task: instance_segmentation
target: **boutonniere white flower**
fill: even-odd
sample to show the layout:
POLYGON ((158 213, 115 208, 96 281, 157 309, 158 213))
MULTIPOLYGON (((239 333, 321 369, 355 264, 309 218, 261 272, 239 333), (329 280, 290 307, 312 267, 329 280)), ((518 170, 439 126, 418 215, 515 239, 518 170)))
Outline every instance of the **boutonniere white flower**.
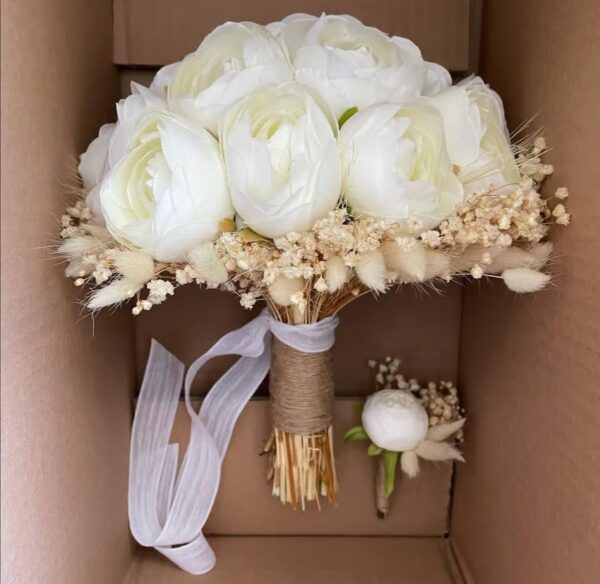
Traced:
POLYGON ((366 26, 354 17, 346 15, 323 15, 319 17, 303 14, 292 14, 282 21, 270 24, 267 28, 286 46, 296 72, 296 80, 313 88, 320 93, 329 104, 338 118, 351 107, 364 108, 374 104, 387 102, 404 103, 424 94, 432 94, 451 84, 450 75, 443 67, 425 62, 418 47, 407 39, 389 36, 377 29, 366 26))
POLYGON ((388 507, 388 500, 394 489, 396 470, 399 460, 401 470, 410 478, 415 478, 420 472, 419 458, 434 461, 464 461, 462 455, 454 445, 446 441, 460 431, 465 422, 464 418, 430 427, 430 420, 427 412, 421 402, 411 391, 399 389, 383 389, 368 397, 362 410, 362 425, 350 429, 345 436, 346 441, 369 440, 371 444, 368 449, 369 456, 381 456, 376 481, 377 508, 381 517, 386 515, 388 507))
POLYGON ((426 104, 403 106, 387 104, 370 107, 356 113, 345 122, 340 132, 341 155, 344 171, 344 197, 354 214, 393 220, 405 225, 411 232, 421 232, 435 227, 462 202, 464 194, 463 187, 455 174, 446 150, 442 117, 436 109, 426 104))
POLYGON ((305 86, 293 83, 263 88, 238 101, 226 112, 221 126, 220 139, 226 164, 233 205, 243 222, 260 235, 271 238, 308 230, 337 205, 341 190, 341 170, 337 140, 337 124, 331 113, 305 86))
POLYGON ((165 92, 171 110, 196 118, 216 136, 220 118, 225 109, 235 101, 259 88, 292 80, 293 73, 284 48, 271 35, 263 26, 249 22, 229 22, 218 27, 204 39, 196 51, 186 56, 181 62, 169 65, 159 70, 152 85, 152 89, 165 92))

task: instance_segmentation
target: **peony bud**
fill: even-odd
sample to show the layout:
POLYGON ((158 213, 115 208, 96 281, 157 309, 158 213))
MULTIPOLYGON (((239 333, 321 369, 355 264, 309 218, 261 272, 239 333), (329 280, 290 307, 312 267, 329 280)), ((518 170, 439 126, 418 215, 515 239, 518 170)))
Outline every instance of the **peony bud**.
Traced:
POLYGON ((382 449, 398 452, 412 450, 426 437, 428 429, 428 414, 418 399, 409 391, 392 389, 376 392, 367 399, 362 414, 362 425, 372 442, 382 449))

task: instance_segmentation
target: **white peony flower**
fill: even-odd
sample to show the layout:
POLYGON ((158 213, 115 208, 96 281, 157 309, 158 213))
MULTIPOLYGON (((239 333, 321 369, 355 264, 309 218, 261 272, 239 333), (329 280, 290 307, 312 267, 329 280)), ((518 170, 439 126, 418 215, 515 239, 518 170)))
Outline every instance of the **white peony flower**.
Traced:
POLYGON ((218 27, 206 37, 195 52, 188 55, 181 62, 166 66, 158 72, 151 89, 165 91, 169 105, 172 110, 195 118, 216 135, 220 118, 226 107, 238 99, 261 87, 292 80, 293 73, 284 49, 265 28, 255 23, 245 22, 239 23, 229 22, 218 27))
POLYGON ((431 103, 442 115, 448 153, 452 163, 461 168, 460 176, 464 183, 468 193, 485 190, 492 184, 496 187, 519 182, 519 172, 512 152, 501 98, 478 77, 466 80, 442 92, 431 98, 431 103))
POLYGON ((304 87, 296 83, 263 88, 234 104, 225 114, 220 134, 220 139, 226 163, 233 205, 245 224, 261 235, 272 238, 282 236, 292 231, 309 230, 315 222, 335 207, 340 195, 341 175, 338 146, 336 141, 337 125, 329 112, 321 108, 311 93, 304 87))
POLYGON ((181 261, 192 248, 217 236, 219 232, 218 224, 222 219, 233 217, 233 210, 227 187, 225 170, 216 139, 204 128, 167 111, 151 110, 132 126, 130 117, 120 112, 120 121, 114 132, 109 149, 110 172, 100 187, 100 203, 107 227, 114 237, 125 246, 142 250, 158 261, 181 261))
POLYGON ((312 87, 322 95, 329 104, 338 119, 348 109, 354 107, 361 109, 377 103, 405 103, 424 93, 435 93, 451 84, 450 75, 443 67, 423 61, 420 51, 410 40, 397 37, 390 37, 377 29, 366 26, 354 17, 343 15, 323 15, 319 18, 304 14, 293 14, 281 21, 266 26, 276 38, 280 38, 286 47, 296 71, 296 80, 312 87))
POLYGON ((101 182, 115 164, 122 159, 128 148, 129 141, 134 134, 137 125, 143 117, 151 111, 166 108, 166 101, 155 94, 147 88, 136 83, 131 83, 132 94, 119 101, 116 106, 118 122, 103 125, 100 129, 98 137, 91 142, 86 151, 80 157, 80 163, 78 169, 84 187, 88 192, 86 198, 86 204, 94 212, 94 220, 98 223, 104 223, 99 196, 101 182))
POLYGON ((406 224, 407 228, 414 232, 421 232, 435 227, 456 208, 463 199, 463 187, 454 173, 446 151, 441 115, 433 107, 425 105, 402 106, 387 104, 368 108, 352 116, 343 126, 340 133, 341 153, 344 172, 344 195, 354 214, 392 219, 406 224))
POLYGON ((428 414, 418 399, 409 391, 393 389, 389 389, 376 392, 367 398, 362 414, 362 426, 373 443, 377 446, 388 451, 401 452, 412 450, 426 438, 428 430, 428 414))

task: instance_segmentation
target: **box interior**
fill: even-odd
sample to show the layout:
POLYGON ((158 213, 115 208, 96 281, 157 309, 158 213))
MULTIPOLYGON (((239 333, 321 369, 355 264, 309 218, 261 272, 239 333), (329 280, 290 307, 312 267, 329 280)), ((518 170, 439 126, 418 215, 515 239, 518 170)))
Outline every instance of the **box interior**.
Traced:
MULTIPOLYGON (((600 506, 599 437, 600 319, 598 315, 600 202, 595 193, 595 160, 600 149, 600 119, 596 105, 600 89, 598 3, 593 0, 566 3, 555 0, 345 0, 244 3, 239 0, 120 0, 95 2, 4 0, 2 4, 2 578, 4 582, 182 583, 196 580, 132 541, 127 526, 127 459, 133 403, 152 336, 188 364, 226 332, 253 318, 232 297, 212 291, 182 288, 176 298, 134 319, 126 308, 90 319, 76 303, 77 292, 48 252, 79 155, 103 123, 114 119, 114 101, 129 92, 129 81, 148 82, 156 68, 193 50, 204 35, 224 20, 270 21, 297 11, 353 14, 369 24, 414 39, 427 59, 441 62, 458 78, 477 71, 502 95, 511 128, 540 111, 532 127, 543 126, 557 171, 544 190, 568 185, 573 226, 551 233, 556 249, 554 286, 538 295, 516 297, 497 282, 450 284, 437 295, 406 288, 379 298, 364 297, 343 311, 335 348, 337 457, 342 489, 338 507, 299 513, 283 507, 268 494, 262 461, 257 457, 269 421, 264 387, 242 415, 224 465, 221 489, 208 527, 218 556, 217 568, 203 579, 208 582, 382 582, 591 583, 600 568, 600 506), (354 421, 353 403, 371 390, 366 359, 389 355, 400 356, 407 376, 457 381, 469 416, 464 466, 430 465, 416 482, 401 481, 388 521, 378 521, 371 510, 372 462, 357 448, 341 446, 341 434, 354 421)), ((195 391, 200 397, 229 363, 220 359, 200 374, 195 391)), ((186 420, 181 410, 173 437, 185 443, 186 420)))

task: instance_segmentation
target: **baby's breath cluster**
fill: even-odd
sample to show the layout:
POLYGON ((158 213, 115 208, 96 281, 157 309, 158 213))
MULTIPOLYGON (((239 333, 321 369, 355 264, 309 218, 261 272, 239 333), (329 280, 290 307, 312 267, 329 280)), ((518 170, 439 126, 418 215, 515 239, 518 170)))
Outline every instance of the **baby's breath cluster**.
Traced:
POLYGON ((80 227, 80 223, 89 221, 93 215, 90 208, 85 206, 84 200, 79 200, 72 206, 66 208, 65 212, 61 217, 61 230, 60 235, 61 239, 66 239, 78 236, 84 234, 84 230, 80 227))
MULTIPOLYGON (((410 391, 419 399, 428 414, 430 427, 458 420, 465 417, 465 411, 460 405, 457 387, 450 381, 433 382, 431 381, 424 385, 414 378, 407 379, 400 372, 401 359, 388 356, 381 360, 372 359, 367 363, 374 373, 374 379, 375 391, 380 391, 386 389, 398 389, 410 391)), ((455 435, 456 441, 462 441, 463 437, 462 427, 455 435)))
POLYGON ((545 221, 550 215, 547 202, 533 186, 531 179, 524 179, 516 190, 509 192, 497 192, 491 189, 484 193, 470 197, 457 209, 456 213, 442 222, 434 231, 437 235, 427 233, 424 239, 429 245, 435 245, 458 251, 473 245, 488 247, 496 246, 505 248, 517 243, 526 242, 538 242, 547 234, 548 226, 545 221))
MULTIPOLYGON (((537 243, 546 236, 550 224, 568 225, 570 218, 563 203, 559 202, 551 208, 552 201, 544 197, 539 191, 540 186, 544 179, 553 173, 554 169, 552 165, 544 163, 542 157, 546 151, 546 141, 541 135, 531 139, 526 139, 520 144, 515 145, 516 159, 522 179, 512 190, 509 185, 499 189, 490 187, 483 192, 478 192, 468 197, 455 213, 440 223, 438 227, 421 235, 421 240, 430 247, 446 249, 457 254, 471 246, 494 247, 506 248, 512 245, 537 243)), ((568 197, 568 190, 564 187, 559 187, 555 193, 554 199, 562 201, 568 197)))
MULTIPOLYGON (((249 308, 261 297, 272 296, 280 307, 295 306, 304 311, 308 305, 310 296, 337 293, 352 280, 352 270, 360 270, 361 263, 373 253, 378 253, 385 239, 393 238, 399 227, 393 222, 368 218, 352 218, 345 207, 330 212, 307 232, 290 232, 284 237, 268 240, 247 229, 236 232, 224 232, 215 243, 216 254, 224 264, 230 277, 227 286, 240 294, 242 304, 249 308)), ((384 266, 382 277, 386 281, 389 275, 384 266)))

